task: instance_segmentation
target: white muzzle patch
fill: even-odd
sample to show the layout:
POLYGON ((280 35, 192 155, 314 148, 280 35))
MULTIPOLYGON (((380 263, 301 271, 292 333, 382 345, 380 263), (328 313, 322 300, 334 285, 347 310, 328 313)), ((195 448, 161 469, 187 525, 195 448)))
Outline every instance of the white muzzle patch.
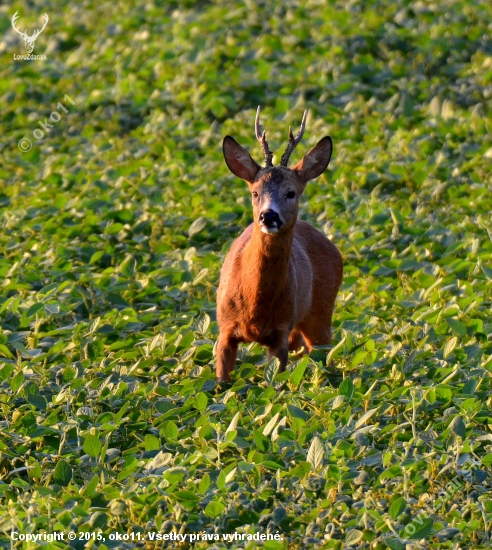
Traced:
POLYGON ((260 227, 262 232, 268 234, 274 234, 278 232, 278 228, 276 224, 271 226, 267 226, 263 224, 260 223, 260 227))

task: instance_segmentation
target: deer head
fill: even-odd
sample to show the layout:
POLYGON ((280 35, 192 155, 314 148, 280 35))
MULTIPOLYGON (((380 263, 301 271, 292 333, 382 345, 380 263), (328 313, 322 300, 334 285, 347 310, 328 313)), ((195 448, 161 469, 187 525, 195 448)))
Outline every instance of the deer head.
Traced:
POLYGON ((247 182, 252 195, 252 200, 254 220, 264 234, 275 234, 286 230, 294 225, 297 219, 299 198, 304 190, 306 183, 322 174, 327 167, 332 154, 332 142, 330 136, 325 136, 292 169, 287 166, 291 154, 302 138, 305 128, 307 112, 305 110, 299 133, 294 137, 289 127, 289 142, 283 155, 279 166, 274 166, 272 161, 273 155, 265 138, 265 131, 261 132, 259 121, 260 106, 258 107, 255 125, 256 136, 261 145, 266 161, 266 167, 260 167, 252 158, 246 150, 242 147, 230 136, 225 137, 223 143, 223 150, 226 163, 231 172, 247 182))
POLYGON ((29 54, 32 53, 37 38, 45 28, 49 20, 49 16, 45 13, 43 17, 44 21, 42 28, 38 30, 33 31, 33 33, 30 37, 25 30, 25 32, 20 31, 16 26, 16 22, 19 16, 18 17, 18 10, 14 15, 12 19, 12 26, 15 31, 20 34, 23 39, 25 44, 26 50, 29 54))

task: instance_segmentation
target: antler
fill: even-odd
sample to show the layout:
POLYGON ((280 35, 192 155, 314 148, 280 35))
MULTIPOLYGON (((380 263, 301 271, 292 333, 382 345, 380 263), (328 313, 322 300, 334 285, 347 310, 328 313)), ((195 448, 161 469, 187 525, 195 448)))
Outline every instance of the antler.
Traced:
POLYGON ((266 131, 261 132, 261 126, 259 122, 260 110, 260 106, 258 106, 255 122, 255 132, 257 140, 260 142, 265 158, 266 162, 266 167, 273 167, 273 153, 269 149, 268 143, 265 138, 266 134, 266 131))
POLYGON ((45 28, 49 20, 49 18, 47 14, 45 12, 44 17, 44 22, 43 27, 39 30, 34 31, 34 32, 31 38, 37 38, 39 35, 45 28))
POLYGON ((280 166, 284 166, 287 167, 290 155, 301 140, 303 136, 305 130, 307 114, 308 110, 305 110, 303 116, 301 124, 300 129, 296 137, 294 138, 291 128, 289 126, 289 143, 281 159, 280 166))
POLYGON ((26 32, 23 32, 19 30, 16 26, 16 22, 19 16, 18 15, 18 11, 16 11, 12 19, 12 25, 13 29, 17 32, 22 36, 26 36, 26 32))

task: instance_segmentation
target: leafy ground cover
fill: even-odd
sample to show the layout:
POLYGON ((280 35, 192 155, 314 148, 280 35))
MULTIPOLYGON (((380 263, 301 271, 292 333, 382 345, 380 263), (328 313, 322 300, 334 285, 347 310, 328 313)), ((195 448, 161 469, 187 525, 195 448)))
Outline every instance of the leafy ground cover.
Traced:
MULTIPOLYGON (((72 548, 161 548, 147 533, 216 534, 280 533, 283 540, 264 542, 264 548, 490 548, 492 512, 490 467, 492 463, 491 407, 492 155, 492 8, 489 2, 454 0, 444 3, 394 1, 348 2, 135 1, 103 4, 88 2, 15 3, 0 7, 2 139, 0 161, 0 509, 1 545, 11 548, 10 533, 77 532, 72 548), (329 132, 336 148, 329 171, 306 188, 300 215, 330 236, 344 254, 345 275, 334 318, 334 348, 314 351, 309 358, 291 357, 289 372, 279 375, 258 346, 242 347, 232 385, 218 386, 214 376, 215 295, 221 263, 232 241, 251 220, 249 197, 244 184, 228 173, 219 148, 223 136, 230 133, 260 159, 253 131, 254 111, 260 103, 272 148, 282 152, 288 126, 297 127, 304 107, 310 110, 305 141, 297 156, 329 132), (51 22, 37 40, 34 54, 46 52, 47 61, 13 61, 25 48, 9 24, 16 9, 34 29, 39 15, 47 11, 51 22), (109 533, 133 533, 137 540, 110 541, 109 533), (23 153, 16 144, 26 137, 33 147, 23 153)), ((183 543, 168 541, 166 547, 257 548, 261 542, 187 540, 183 543)), ((64 548, 67 542, 44 543, 42 548, 64 548)))

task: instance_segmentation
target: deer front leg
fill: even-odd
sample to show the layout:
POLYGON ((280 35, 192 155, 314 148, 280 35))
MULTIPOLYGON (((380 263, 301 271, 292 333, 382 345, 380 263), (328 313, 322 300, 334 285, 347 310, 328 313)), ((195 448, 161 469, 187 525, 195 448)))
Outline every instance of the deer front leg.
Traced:
POLYGON ((280 362, 279 373, 281 373, 285 371, 286 366, 288 358, 288 341, 289 335, 287 334, 278 345, 268 347, 268 357, 269 361, 272 357, 278 358, 280 362))
POLYGON ((230 381, 230 374, 235 366, 236 357, 238 346, 238 340, 228 335, 223 335, 222 332, 219 336, 217 347, 217 361, 216 376, 219 381, 230 381))

